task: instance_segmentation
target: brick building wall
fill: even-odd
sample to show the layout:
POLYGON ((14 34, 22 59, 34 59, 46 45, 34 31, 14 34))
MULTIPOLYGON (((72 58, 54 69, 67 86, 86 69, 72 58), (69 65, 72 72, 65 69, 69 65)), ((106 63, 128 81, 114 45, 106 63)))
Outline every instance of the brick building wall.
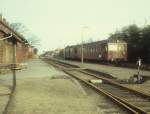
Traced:
POLYGON ((23 58, 22 57, 22 47, 21 43, 17 42, 16 49, 16 62, 21 62, 23 58))
POLYGON ((33 50, 31 46, 28 46, 27 52, 28 54, 27 53, 28 57, 28 58, 32 58, 33 56, 33 50))
MULTIPOLYGON (((0 63, 2 63, 3 59, 3 41, 0 41, 0 63)), ((4 35, 0 30, 0 40, 4 35)))
POLYGON ((13 63, 13 46, 12 42, 5 40, 3 46, 3 63, 13 63))
POLYGON ((3 43, 4 42, 0 41, 0 63, 3 63, 3 43))
MULTIPOLYGON (((0 63, 12 63, 13 61, 13 49, 12 51, 13 47, 12 42, 7 40, 0 40, 0 63)), ((3 38, 4 37, 4 33, 2 32, 0 32, 0 38, 3 38)))
POLYGON ((22 61, 33 57, 33 48, 31 46, 23 44, 18 42, 17 44, 16 51, 16 58, 17 62, 21 62, 22 61))
POLYGON ((21 62, 26 59, 34 57, 33 56, 33 49, 30 45, 26 45, 27 41, 21 36, 17 33, 12 30, 9 26, 8 23, 4 22, 2 19, 2 17, 0 17, 0 38, 2 38, 10 35, 11 32, 13 37, 11 39, 7 39, 2 41, 0 41, 0 63, 12 63, 13 61, 13 45, 12 40, 14 41, 15 39, 16 43, 16 62, 19 62, 17 63, 21 62))
POLYGON ((24 59, 28 59, 29 58, 28 55, 28 45, 23 45, 24 58, 24 59))

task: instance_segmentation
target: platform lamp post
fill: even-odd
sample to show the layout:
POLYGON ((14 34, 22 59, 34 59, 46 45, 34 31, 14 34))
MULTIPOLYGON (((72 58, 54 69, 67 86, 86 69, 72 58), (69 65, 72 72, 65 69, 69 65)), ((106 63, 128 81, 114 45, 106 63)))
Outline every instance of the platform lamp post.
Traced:
POLYGON ((64 48, 63 53, 64 51, 63 55, 64 53, 64 60, 66 57, 66 51, 65 53, 66 49, 65 51, 65 45, 64 48))
POLYGON ((66 52, 65 48, 65 44, 63 44, 63 55, 62 56, 64 59, 64 61, 66 57, 66 53, 65 50, 66 52))
POLYGON ((82 29, 81 32, 81 41, 82 39, 81 44, 81 61, 82 65, 84 61, 84 45, 83 47, 84 43, 83 41, 84 37, 84 30, 90 27, 86 26, 84 26, 80 28, 82 29))

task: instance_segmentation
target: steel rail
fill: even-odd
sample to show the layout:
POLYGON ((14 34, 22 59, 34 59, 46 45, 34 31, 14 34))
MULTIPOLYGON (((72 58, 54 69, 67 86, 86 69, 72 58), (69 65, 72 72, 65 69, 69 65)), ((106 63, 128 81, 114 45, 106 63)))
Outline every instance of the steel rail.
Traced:
MULTIPOLYGON (((150 112, 147 112, 140 108, 130 103, 129 103, 125 100, 115 95, 114 95, 110 92, 108 92, 108 94, 117 99, 123 103, 127 105, 133 109, 137 110, 140 114, 147 114, 150 112)), ((110 82, 111 83, 120 87, 121 87, 125 89, 129 89, 127 90, 132 91, 130 88, 125 88, 124 86, 120 86, 120 84, 114 83, 112 83, 111 79, 110 82)), ((96 76, 96 78, 104 80, 102 79, 104 78, 100 78, 96 76)), ((138 91, 137 93, 139 94, 138 91)), ((135 90, 134 92, 136 92, 135 90)), ((105 79, 105 81, 106 81, 106 80, 105 79)), ((107 81, 108 81, 108 80, 107 79, 107 81)), ((103 88, 103 90, 104 90, 104 89, 103 88)), ((142 93, 142 95, 143 95, 143 94, 142 93)))
POLYGON ((116 85, 125 89, 129 89, 128 90, 136 93, 144 97, 148 97, 146 98, 150 99, 150 95, 146 93, 141 92, 141 91, 130 88, 119 83, 114 81, 114 80, 107 78, 98 76, 94 74, 87 72, 88 71, 79 70, 79 71, 88 75, 94 76, 95 77, 106 81, 112 84, 116 85))
POLYGON ((126 108, 126 109, 134 114, 140 114, 138 112, 131 108, 127 105, 123 103, 121 103, 123 102, 117 99, 106 91, 97 87, 96 86, 92 84, 87 81, 85 81, 81 79, 74 75, 73 75, 65 70, 63 70, 65 73, 77 79, 78 80, 79 80, 89 86, 96 90, 97 92, 101 93, 106 96, 110 99, 117 103, 119 106, 126 108))
MULTIPOLYGON (((95 77, 109 82, 113 84, 121 87, 129 90, 129 91, 136 92, 138 94, 143 96, 144 97, 148 97, 146 98, 150 99, 150 94, 144 93, 138 90, 133 89, 129 87, 125 86, 121 84, 120 84, 112 79, 107 78, 98 76, 93 73, 89 73, 89 72, 81 69, 81 71, 78 67, 78 71, 80 71, 81 72, 95 77)), ((68 69, 69 68, 69 64, 65 64, 67 63, 57 61, 56 63, 63 65, 65 67, 66 65, 68 69)), ((71 67, 73 66, 71 65, 70 65, 71 67)), ((76 69, 76 68, 75 67, 75 69, 76 69)))
MULTIPOLYGON (((93 84, 91 84, 91 83, 80 78, 70 73, 66 70, 62 69, 62 65, 61 68, 59 63, 50 63, 50 64, 59 69, 63 71, 67 74, 77 79, 78 80, 79 80, 89 86, 96 90, 98 92, 106 96, 110 99, 117 103, 119 106, 123 107, 127 110, 134 114, 142 114, 140 113, 144 114, 148 114, 146 113, 145 112, 140 110, 141 111, 138 110, 137 112, 137 109, 131 106, 127 103, 119 98, 116 97, 110 93, 104 90, 99 88, 93 84)), ((64 65, 63 66, 64 68, 64 65)))
MULTIPOLYGON (((82 70, 77 70, 85 74, 93 76, 96 78, 104 80, 108 82, 113 85, 123 88, 130 91, 140 95, 140 96, 148 98, 149 101, 150 95, 148 94, 142 93, 141 91, 135 90, 131 88, 124 86, 110 79, 102 77, 100 77, 94 74, 90 73, 87 72, 82 70)), ((136 106, 131 103, 130 103, 127 101, 114 95, 109 92, 110 95, 119 100, 123 103, 127 105, 133 109, 134 109, 140 113, 141 114, 149 114, 150 112, 148 112, 142 109, 137 106, 136 106)), ((58 63, 57 61, 57 64, 61 64, 61 65, 65 66, 65 63, 58 63)), ((69 66, 67 63, 67 68, 69 66)))

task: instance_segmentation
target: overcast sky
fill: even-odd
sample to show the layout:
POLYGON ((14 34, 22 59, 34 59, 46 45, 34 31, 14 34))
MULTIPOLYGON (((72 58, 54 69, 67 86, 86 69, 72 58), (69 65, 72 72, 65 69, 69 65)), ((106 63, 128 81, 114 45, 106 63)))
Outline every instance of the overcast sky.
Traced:
POLYGON ((76 44, 81 42, 81 31, 84 31, 84 36, 83 40, 88 40, 90 37, 94 40, 99 40, 106 39, 110 34, 124 26, 135 23, 141 26, 146 22, 147 24, 150 23, 150 0, 0 0, 0 11, 6 19, 10 22, 20 22, 27 26, 30 30, 40 38, 41 43, 40 50, 51 50, 57 48, 61 48, 67 45, 76 44), (88 26, 88 27, 83 29, 83 26, 88 26))

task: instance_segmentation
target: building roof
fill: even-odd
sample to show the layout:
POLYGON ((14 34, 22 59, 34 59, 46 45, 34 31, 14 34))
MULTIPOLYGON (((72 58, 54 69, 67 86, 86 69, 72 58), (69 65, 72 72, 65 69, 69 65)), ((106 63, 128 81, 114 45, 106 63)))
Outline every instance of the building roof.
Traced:
MULTIPOLYGON (((100 45, 108 43, 115 43, 119 42, 120 44, 120 42, 125 43, 124 41, 116 40, 111 40, 108 39, 104 40, 98 41, 87 43, 82 44, 85 46, 88 45, 92 45, 96 44, 94 45, 99 44, 97 45, 101 44, 100 45)), ((65 47, 67 48, 68 47, 70 48, 73 47, 71 48, 81 46, 81 44, 77 45, 73 45, 65 47)))
POLYGON ((6 21, 6 20, 1 17, 3 16, 0 16, 0 27, 1 31, 2 31, 7 34, 11 34, 11 32, 15 39, 16 39, 21 42, 26 43, 28 43, 28 41, 21 35, 12 29, 6 21), (5 28, 5 29, 4 30, 4 28, 5 28))

